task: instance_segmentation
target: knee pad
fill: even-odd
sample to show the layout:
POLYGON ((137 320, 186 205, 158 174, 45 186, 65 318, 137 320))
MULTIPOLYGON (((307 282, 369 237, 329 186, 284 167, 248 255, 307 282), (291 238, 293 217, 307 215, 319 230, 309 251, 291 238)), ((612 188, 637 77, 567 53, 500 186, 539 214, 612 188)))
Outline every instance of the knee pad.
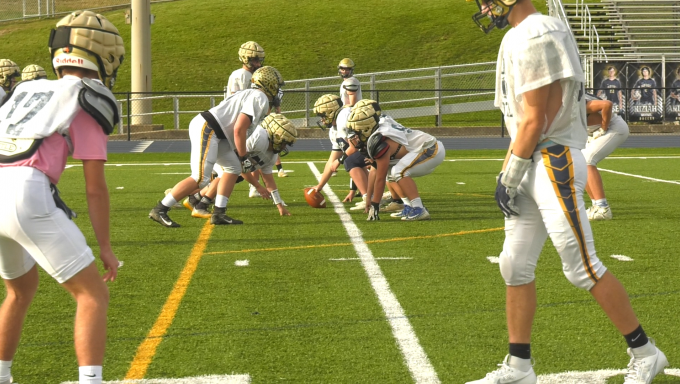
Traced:
POLYGON ((359 152, 355 152, 349 156, 345 159, 344 164, 345 170, 349 172, 350 170, 358 167, 362 168, 366 166, 366 164, 364 160, 366 156, 359 152))
POLYGON ((504 279, 507 286, 518 286, 528 284, 535 280, 534 269, 529 267, 523 259, 516 257, 514 258, 508 255, 504 251, 500 253, 499 263, 501 274, 504 279))

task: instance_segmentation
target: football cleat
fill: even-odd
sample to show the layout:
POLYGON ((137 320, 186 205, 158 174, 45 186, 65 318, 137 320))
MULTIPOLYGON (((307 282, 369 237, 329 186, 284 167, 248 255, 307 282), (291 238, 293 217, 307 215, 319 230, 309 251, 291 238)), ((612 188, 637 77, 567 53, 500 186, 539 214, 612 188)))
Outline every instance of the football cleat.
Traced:
MULTIPOLYGON (((645 357, 636 358, 630 348, 626 350, 631 359, 628 365, 628 370, 625 379, 624 384, 651 384, 655 376, 660 373, 663 373, 665 367, 669 365, 668 361, 664 353, 658 349, 654 344, 655 354, 645 357)), ((650 343, 654 343, 651 340, 650 343)))
POLYGON ((382 212, 400 212, 404 209, 405 205, 393 201, 391 202, 385 206, 380 208, 381 213, 382 212))
POLYGON ((603 207, 594 205, 587 209, 587 215, 589 220, 592 221, 611 220, 613 217, 610 206, 603 207))
POLYGON ((284 171, 286 170, 282 169, 278 171, 278 177, 281 178, 288 177, 288 174, 284 171))
POLYGON ((423 208, 418 207, 416 208, 412 208, 408 214, 407 216, 403 216, 400 220, 409 221, 413 221, 428 220, 430 219, 430 215, 427 209, 423 207, 423 208))
POLYGON ((189 195, 183 202, 183 206, 187 209, 193 211, 195 206, 199 203, 200 199, 199 201, 194 195, 189 195))
POLYGON ((253 185, 250 185, 249 198, 261 197, 260 193, 257 190, 253 185))
POLYGON ((355 206, 350 208, 350 210, 355 211, 363 211, 365 210, 367 205, 365 200, 361 200, 363 201, 357 202, 355 206))
POLYGON ((235 219, 234 219, 226 215, 226 213, 222 212, 216 212, 218 213, 213 213, 211 216, 211 224, 216 225, 222 225, 239 224, 243 224, 243 221, 235 219))
POLYGON ((203 219, 211 218, 212 214, 212 213, 207 210, 207 209, 199 207, 195 207, 192 211, 192 212, 191 216, 195 218, 205 218, 203 219))
POLYGON ((532 366, 527 372, 509 366, 508 362, 511 355, 507 355, 502 363, 498 365, 499 369, 489 373, 482 379, 465 383, 468 384, 537 384, 537 378, 532 366))
POLYGON ((412 209, 412 207, 405 204, 403 210, 399 212, 393 213, 389 216, 399 218, 407 217, 412 209))
POLYGON ((169 208, 156 206, 151 210, 149 214, 149 218, 153 220, 166 227, 170 227, 172 228, 176 227, 180 227, 180 225, 172 220, 167 214, 169 208))

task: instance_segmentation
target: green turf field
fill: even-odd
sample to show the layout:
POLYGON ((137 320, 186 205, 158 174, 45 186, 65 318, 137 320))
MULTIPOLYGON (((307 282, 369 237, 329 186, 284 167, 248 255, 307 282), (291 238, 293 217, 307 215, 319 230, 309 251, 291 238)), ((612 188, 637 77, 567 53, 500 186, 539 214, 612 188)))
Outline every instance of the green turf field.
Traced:
MULTIPOLYGON (((316 184, 312 168, 322 170, 326 152, 293 153, 283 161, 291 177, 276 180, 293 216, 281 218, 272 203, 247 197, 247 186, 239 183, 229 203, 229 214, 246 222, 241 226, 215 227, 179 208, 169 213, 183 228, 165 229, 146 216, 165 190, 189 173, 188 154, 111 154, 107 174, 112 210, 112 243, 117 256, 125 262, 110 290, 109 334, 104 374, 106 380, 197 377, 203 375, 248 375, 253 383, 406 383, 436 377, 443 383, 460 383, 481 377, 503 359, 507 348, 504 313, 504 284, 497 267, 487 257, 499 255, 503 240, 503 219, 493 200, 494 180, 504 151, 448 151, 447 160, 431 175, 417 180, 424 202, 432 214, 432 221, 406 223, 383 215, 381 222, 365 222, 366 214, 332 207, 330 196, 327 209, 312 209, 303 201, 302 188, 316 184), (343 225, 358 228, 364 241, 355 248, 343 225), (400 329, 398 343, 392 328, 400 329)), ((615 220, 593 223, 598 255, 627 288, 645 329, 665 352, 673 368, 680 366, 678 250, 680 210, 675 202, 680 191, 680 150, 676 149, 617 150, 616 155, 647 159, 607 159, 600 167, 630 175, 601 172, 615 220), (625 263, 609 256, 624 255, 634 259, 625 263)), ((587 293, 572 287, 564 277, 554 247, 547 245, 539 262, 537 280, 539 304, 532 347, 538 375, 626 368, 626 344, 587 293)), ((77 365, 72 345, 73 301, 57 283, 41 272, 42 284, 29 314, 13 369, 15 380, 22 384, 76 381, 77 365)), ((63 198, 80 214, 76 221, 92 245, 96 243, 87 216, 81 167, 73 162, 60 181, 63 198)), ((347 174, 341 171, 328 185, 341 200, 347 192, 347 174)), ((660 376, 654 383, 680 383, 680 376, 660 376)), ((549 383, 587 382, 553 378, 549 383)), ((207 383, 206 379, 188 379, 181 383, 207 383)), ((624 382, 620 374, 607 383, 624 382)))

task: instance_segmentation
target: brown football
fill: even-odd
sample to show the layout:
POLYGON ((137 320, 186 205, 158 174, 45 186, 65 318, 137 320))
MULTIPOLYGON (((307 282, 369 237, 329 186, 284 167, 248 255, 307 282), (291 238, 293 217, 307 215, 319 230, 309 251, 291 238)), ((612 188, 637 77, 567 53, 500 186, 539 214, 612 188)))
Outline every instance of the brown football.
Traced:
POLYGON ((314 189, 310 187, 304 189, 304 194, 306 202, 313 208, 326 208, 326 203, 324 195, 320 192, 318 192, 314 189))

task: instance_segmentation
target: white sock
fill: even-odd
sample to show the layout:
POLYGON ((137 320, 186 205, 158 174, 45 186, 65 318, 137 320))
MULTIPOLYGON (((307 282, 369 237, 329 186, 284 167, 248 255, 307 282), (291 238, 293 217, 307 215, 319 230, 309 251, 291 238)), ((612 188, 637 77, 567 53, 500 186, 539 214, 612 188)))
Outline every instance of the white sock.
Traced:
POLYGON ((524 359, 514 356, 510 356, 508 363, 509 366, 513 368, 518 369, 524 372, 527 372, 532 368, 531 359, 524 359))
POLYGON ((424 208, 422 201, 420 197, 419 197, 412 200, 411 199, 411 204, 413 208, 424 208))
POLYGON ((412 203, 410 199, 406 197, 402 197, 402 202, 403 200, 404 205, 408 206, 412 206, 412 203))
POLYGON ((171 193, 168 193, 163 199, 161 202, 165 207, 173 207, 177 202, 177 200, 173 197, 171 193))
POLYGON ((4 361, 0 360, 0 383, 8 382, 9 383, 10 382, 11 374, 12 361, 4 361))
POLYGON ((640 347, 636 348, 631 348, 631 350, 634 356, 638 358, 647 357, 656 354, 656 348, 654 344, 653 345, 651 341, 648 341, 648 343, 640 347))
POLYGON ((79 366, 79 384, 102 384, 102 366, 79 366))
POLYGON ((607 207, 608 205, 607 199, 605 198, 601 199, 595 200, 593 202, 593 205, 596 205, 602 207, 607 207))
POLYGON ((214 202, 215 207, 220 208, 226 208, 227 204, 228 204, 229 198, 225 196, 221 195, 218 194, 215 199, 215 204, 214 202))

